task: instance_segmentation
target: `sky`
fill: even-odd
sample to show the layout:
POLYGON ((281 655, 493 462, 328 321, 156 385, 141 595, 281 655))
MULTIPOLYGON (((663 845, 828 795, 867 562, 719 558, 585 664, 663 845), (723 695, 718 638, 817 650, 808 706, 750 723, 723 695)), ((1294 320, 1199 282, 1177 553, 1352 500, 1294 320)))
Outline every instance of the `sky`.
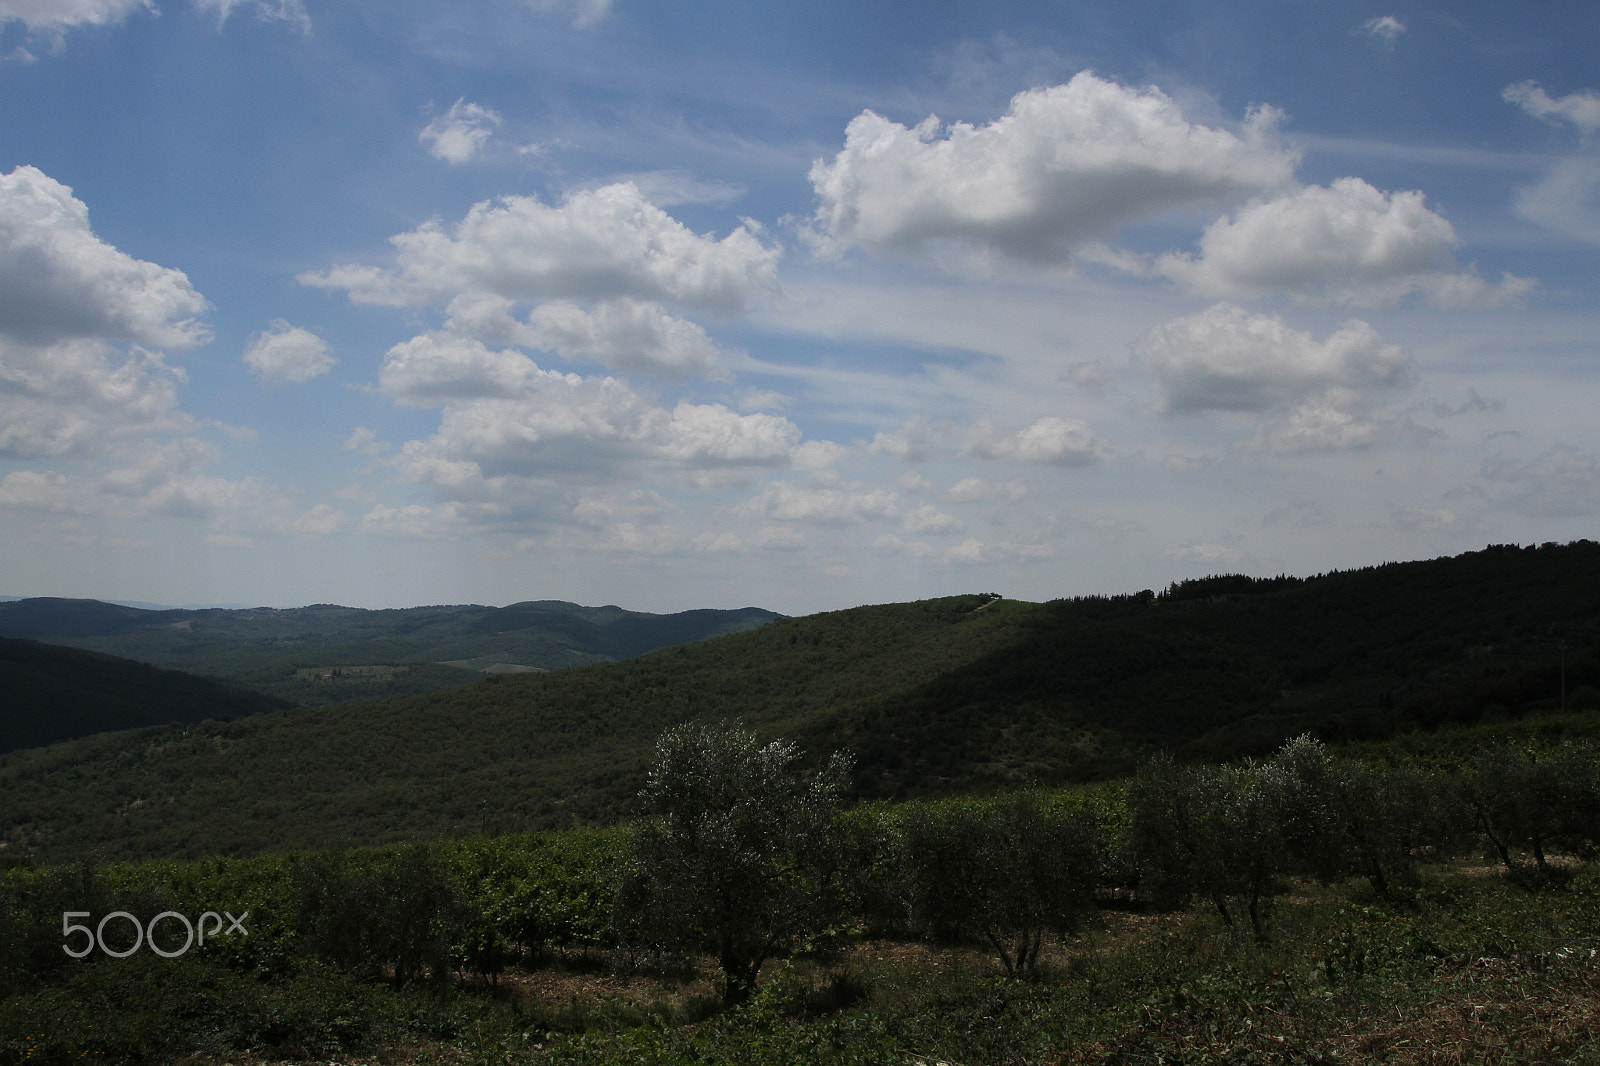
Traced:
POLYGON ((1212 573, 1300 574, 1594 535, 1600 505, 1600 8, 1590 0, 1347 2, 1279 0, 711 3, 597 0, 0 0, 0 593, 201 604, 400 606, 558 599, 652 611, 754 606, 795 614, 983 590, 1028 600, 1135 591, 1212 573))

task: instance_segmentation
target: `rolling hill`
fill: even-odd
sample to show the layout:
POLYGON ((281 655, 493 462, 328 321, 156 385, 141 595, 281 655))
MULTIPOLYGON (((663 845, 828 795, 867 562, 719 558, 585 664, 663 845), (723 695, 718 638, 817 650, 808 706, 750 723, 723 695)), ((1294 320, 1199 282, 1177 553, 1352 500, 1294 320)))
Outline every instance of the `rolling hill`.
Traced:
POLYGON ((867 607, 772 622, 759 628, 626 660, 549 673, 498 676, 454 690, 401 700, 296 710, 235 720, 104 735, 0 758, 0 841, 39 858, 185 856, 603 822, 627 814, 660 729, 686 719, 738 719, 766 735, 798 736, 813 755, 844 746, 857 754, 857 791, 864 796, 908 795, 1090 779, 1122 773, 1157 746, 1210 758, 1265 751, 1302 730, 1344 740, 1600 704, 1600 544, 1499 546, 1461 556, 1299 578, 1216 577, 1130 595, 1028 603, 971 596, 867 607))
POLYGON ((0 603, 0 636, 30 639, 98 651, 190 673, 225 678, 302 705, 358 702, 453 688, 492 673, 552 669, 625 659, 662 648, 759 626, 782 616, 756 608, 689 611, 664 615, 627 611, 615 606, 585 607, 561 601, 527 601, 500 608, 464 604, 377 611, 323 604, 291 609, 140 609, 87 599, 33 598, 0 603))
POLYGON ((0 710, 0 753, 103 732, 174 723, 195 723, 208 719, 222 721, 291 707, 288 701, 235 685, 98 653, 16 639, 0 638, 0 691, 6 695, 0 710))

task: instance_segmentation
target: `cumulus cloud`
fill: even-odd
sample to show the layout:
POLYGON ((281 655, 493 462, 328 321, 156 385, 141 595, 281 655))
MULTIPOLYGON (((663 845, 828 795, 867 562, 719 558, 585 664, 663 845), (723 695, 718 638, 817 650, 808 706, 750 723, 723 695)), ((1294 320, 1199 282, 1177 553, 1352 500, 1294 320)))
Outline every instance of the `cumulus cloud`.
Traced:
POLYGON ((1516 105, 1533 117, 1554 124, 1564 121, 1575 127, 1583 139, 1587 140, 1600 130, 1600 94, 1593 90, 1579 90, 1560 98, 1553 98, 1534 80, 1508 86, 1502 93, 1503 100, 1516 105))
POLYGON ((1071 467, 1084 467, 1110 457, 1111 449, 1088 425, 1078 420, 1046 416, 1015 432, 1002 431, 987 420, 981 420, 969 428, 963 453, 971 458, 1053 464, 1071 467))
POLYGON ((574 193, 556 207, 532 197, 511 197, 477 204, 452 228, 434 222, 391 238, 397 261, 394 269, 349 265, 300 276, 304 284, 347 291, 355 302, 400 306, 446 303, 463 293, 486 294, 523 302, 569 299, 608 300, 622 298, 672 302, 721 313, 737 311, 751 294, 773 284, 780 250, 765 243, 749 222, 719 240, 697 234, 645 199, 634 184, 622 183, 574 193))
POLYGON ((1170 253, 1157 259, 1155 269, 1197 295, 1241 300, 1284 292, 1307 302, 1370 306, 1391 305, 1411 293, 1419 293, 1438 306, 1452 307, 1503 302, 1526 293, 1532 282, 1509 276, 1497 287, 1458 265, 1452 251, 1459 243, 1451 223, 1426 206, 1421 191, 1384 193, 1358 178, 1345 177, 1328 187, 1312 186, 1275 199, 1259 201, 1209 225, 1201 238, 1199 257, 1170 253))
POLYGON ((169 348, 184 348, 209 340, 209 332, 195 319, 207 306, 181 271, 138 260, 101 241, 90 229, 87 206, 72 195, 71 189, 30 166, 20 166, 0 178, 0 333, 25 343, 48 344, 62 340, 89 337, 169 348))
POLYGON ((890 490, 869 487, 858 483, 842 486, 797 485, 786 481, 776 481, 765 484, 757 495, 734 508, 734 513, 783 523, 804 522, 840 526, 889 519, 899 515, 900 497, 890 490))
POLYGON ((670 314, 659 304, 624 298, 602 302, 587 310, 569 301, 554 301, 539 306, 530 314, 525 338, 531 346, 556 352, 567 360, 596 362, 609 368, 675 378, 690 372, 707 371, 718 363, 719 350, 701 326, 670 314))
POLYGON ((1382 42, 1386 48, 1392 48, 1400 36, 1406 31, 1406 27, 1400 19, 1392 15, 1370 17, 1357 28, 1357 32, 1363 32, 1382 42))
POLYGON ((902 519, 901 528, 909 534, 918 535, 938 534, 959 531, 963 524, 955 517, 941 511, 931 504, 924 504, 907 513, 902 519))
POLYGON ((1285 454, 1355 449, 1396 442, 1405 439, 1421 439, 1438 433, 1415 426, 1407 417, 1380 417, 1373 414, 1360 394, 1352 390, 1333 389, 1314 399, 1306 401, 1279 417, 1268 420, 1260 426, 1254 439, 1245 445, 1246 450, 1285 454))
POLYGON ((463 98, 457 100, 448 111, 432 120, 419 134, 419 140, 433 156, 455 165, 464 165, 475 157, 502 123, 502 117, 496 112, 479 104, 466 102, 463 98))
POLYGON ((178 410, 177 385, 184 379, 181 370, 167 366, 160 355, 137 347, 124 356, 100 341, 74 339, 42 347, 20 344, 0 338, 0 456, 15 458, 62 457, 95 457, 114 440, 135 435, 188 429, 191 421, 178 410))
POLYGON ((1061 375, 1063 379, 1092 392, 1103 392, 1109 389, 1113 383, 1099 360, 1077 362, 1061 375))
POLYGON ((681 402, 671 409, 657 407, 613 378, 594 380, 540 371, 526 395, 515 400, 483 399, 446 407, 438 431, 426 440, 407 442, 397 461, 406 479, 433 486, 450 499, 505 497, 509 500, 543 497, 543 485, 574 479, 582 481, 644 475, 653 467, 708 470, 788 465, 799 440, 799 430, 786 419, 764 414, 739 415, 722 406, 681 402))
POLYGON ((1278 315, 1253 314, 1225 302, 1155 328, 1134 346, 1134 354, 1155 375, 1162 392, 1161 410, 1172 413, 1208 410, 1255 411, 1307 401, 1333 388, 1362 389, 1393 387, 1409 383, 1414 373, 1412 358, 1398 345, 1386 344, 1368 323, 1353 319, 1323 341, 1288 327, 1278 315))
POLYGON ((673 379, 715 368, 722 353, 700 325, 672 314, 659 304, 627 298, 599 301, 587 308, 568 300, 554 300, 538 306, 523 320, 515 319, 513 301, 497 295, 466 294, 451 301, 446 329, 448 333, 481 341, 554 351, 568 361, 597 363, 611 369, 673 379))
POLYGON ((925 415, 913 415, 905 420, 896 430, 878 432, 867 448, 871 453, 910 462, 926 462, 932 448, 942 442, 946 435, 946 426, 932 424, 925 415))
POLYGON ((1279 113, 1266 107, 1253 110, 1240 134, 1191 123, 1175 102, 1155 88, 1131 90, 1085 71, 1063 85, 1018 93, 1005 115, 981 127, 959 122, 947 127, 933 116, 910 129, 866 110, 847 126, 845 146, 831 162, 816 160, 809 175, 820 204, 814 222, 825 240, 886 252, 913 252, 944 239, 1029 262, 1060 262, 1083 243, 1114 231, 1120 224, 1195 203, 1260 194, 1291 182, 1296 156, 1272 141, 1279 113))
POLYGON ((343 524, 343 514, 325 503, 304 510, 283 489, 251 479, 231 480, 205 474, 202 467, 218 459, 215 447, 191 437, 153 443, 146 441, 120 450, 118 464, 93 475, 75 476, 55 472, 15 471, 0 482, 0 506, 128 519, 157 515, 208 521, 212 533, 246 541, 253 535, 320 536, 336 532, 343 524))
POLYGON ((207 305, 181 272, 138 260, 101 241, 90 228, 87 207, 64 185, 25 165, 0 178, 0 455, 16 458, 59 457, 94 458, 118 440, 143 434, 181 432, 192 424, 178 409, 177 388, 185 376, 150 347, 182 348, 203 342, 210 334, 194 319, 207 305))
POLYGON ((314 333, 291 325, 283 319, 275 319, 268 329, 254 339, 243 355, 243 361, 266 381, 302 383, 329 371, 335 363, 325 342, 314 333))

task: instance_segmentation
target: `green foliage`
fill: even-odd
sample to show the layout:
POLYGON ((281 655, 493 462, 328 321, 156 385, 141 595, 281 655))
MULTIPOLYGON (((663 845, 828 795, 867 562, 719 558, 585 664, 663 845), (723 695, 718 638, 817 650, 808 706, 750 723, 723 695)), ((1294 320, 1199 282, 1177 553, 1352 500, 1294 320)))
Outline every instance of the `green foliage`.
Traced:
POLYGON ((290 702, 236 685, 101 654, 23 640, 0 638, 0 690, 5 693, 4 707, 0 707, 0 753, 41 746, 101 732, 180 722, 193 723, 208 719, 225 719, 285 709, 290 702))
MULTIPOLYGON (((1448 737, 1458 727, 1538 740, 1549 729, 1600 737, 1600 713, 1559 716, 1563 644, 1569 696, 1600 683, 1600 610, 1585 591, 1600 585, 1600 544, 1580 543, 1531 549, 1498 547, 1457 557, 1297 579, 1225 579, 1178 594, 1093 597, 1035 605, 968 595, 775 621, 756 629, 619 663, 495 679, 423 697, 104 736, 0 757, 0 838, 6 854, 46 862, 178 857, 362 845, 608 823, 623 818, 644 780, 653 741, 666 727, 739 715, 760 734, 794 736, 811 763, 840 744, 857 754, 853 790, 868 799, 1057 785, 1129 774, 1156 749, 1174 750, 1185 762, 1264 756, 1307 731, 1327 743, 1389 737, 1391 753, 1454 742, 1457 766, 1472 762, 1474 739, 1448 737)), ((401 613, 421 636, 440 635, 465 615, 401 613)), ((264 632, 262 647, 290 639, 280 612, 245 612, 264 632)), ((630 623, 623 613, 596 609, 569 622, 617 632, 630 623)), ((509 617, 482 615, 485 628, 555 610, 536 603, 509 617)), ((369 633, 356 664, 393 661, 369 633)), ((337 637, 342 608, 306 608, 337 637)))
POLYGON ((839 851, 835 820, 848 773, 848 760, 835 756, 817 774, 803 774, 798 767, 799 749, 780 740, 761 746, 754 734, 737 728, 687 725, 665 731, 656 747, 656 759, 641 797, 650 819, 637 826, 616 898, 617 915, 628 939, 639 947, 714 951, 722 970, 728 1003, 748 1000, 764 960, 825 928, 839 891, 828 859, 839 851))
POLYGON ((894 825, 899 844, 900 881, 912 928, 935 939, 981 938, 996 952, 1009 975, 1035 972, 1046 933, 1062 937, 1076 930, 1093 905, 1098 876, 1098 851, 1094 825, 1085 817, 1032 793, 1016 793, 987 802, 952 801, 911 806, 899 814, 894 825))
POLYGON ((1548 883, 1556 874, 1546 852, 1559 849, 1588 859, 1596 856, 1600 843, 1600 750, 1588 743, 1568 741, 1546 750, 1500 746, 1482 752, 1464 783, 1463 792, 1484 838, 1510 873, 1548 883), (1533 855, 1534 868, 1529 872, 1512 852, 1525 851, 1533 855))
POLYGON ((388 854, 345 855, 336 853, 307 857, 295 871, 296 925, 303 948, 321 959, 370 977, 388 971, 397 987, 428 975, 441 982, 449 976, 451 941, 465 916, 443 864, 423 845, 410 845, 388 854))

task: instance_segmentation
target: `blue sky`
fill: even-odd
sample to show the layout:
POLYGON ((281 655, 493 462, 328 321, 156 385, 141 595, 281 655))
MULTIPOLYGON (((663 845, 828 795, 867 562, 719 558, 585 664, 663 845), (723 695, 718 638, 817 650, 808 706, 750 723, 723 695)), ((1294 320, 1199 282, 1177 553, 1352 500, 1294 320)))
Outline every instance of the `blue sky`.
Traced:
POLYGON ((976 590, 1029 598, 1135 590, 1212 572, 1295 573, 1593 535, 1600 510, 1600 126, 1599 9, 1589 2, 1376 4, 1307 2, 658 4, 640 0, 148 0, 0 0, 0 593, 191 603, 403 605, 558 598, 656 611, 753 605, 797 613, 976 590))

